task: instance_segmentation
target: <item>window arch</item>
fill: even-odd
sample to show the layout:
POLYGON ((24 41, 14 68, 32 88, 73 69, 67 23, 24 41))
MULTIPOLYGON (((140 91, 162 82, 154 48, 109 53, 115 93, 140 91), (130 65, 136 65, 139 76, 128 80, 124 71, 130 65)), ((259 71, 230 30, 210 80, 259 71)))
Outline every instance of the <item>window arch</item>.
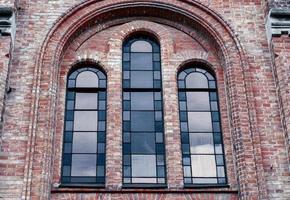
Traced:
POLYGON ((106 126, 106 77, 104 73, 98 69, 93 67, 84 67, 72 71, 69 75, 67 82, 66 105, 65 116, 64 139, 62 165, 62 184, 97 184, 104 185, 105 181, 105 148, 106 126))
POLYGON ((124 42, 123 47, 123 181, 124 185, 148 185, 152 184, 161 186, 166 184, 165 154, 164 139, 162 89, 161 77, 160 48, 158 42, 151 37, 143 35, 139 35, 130 38, 124 42))
POLYGON ((184 182, 185 186, 189 185, 206 184, 226 184, 226 179, 224 153, 222 141, 222 136, 219 111, 217 90, 216 85, 216 81, 213 75, 208 70, 194 66, 194 65, 179 72, 178 77, 179 111, 180 109, 180 123, 182 143, 184 182))

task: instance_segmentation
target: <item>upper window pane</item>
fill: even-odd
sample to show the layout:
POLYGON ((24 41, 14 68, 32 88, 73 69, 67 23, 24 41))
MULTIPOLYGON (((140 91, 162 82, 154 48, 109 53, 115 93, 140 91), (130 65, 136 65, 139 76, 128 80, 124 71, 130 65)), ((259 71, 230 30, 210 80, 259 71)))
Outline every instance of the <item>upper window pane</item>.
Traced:
POLYGON ((76 98, 75 109, 97 109, 98 107, 98 93, 76 93, 76 98))
POLYGON ((152 70, 153 66, 152 57, 152 53, 131 53, 131 70, 152 70))
POLYGON ((83 71, 85 72, 81 72, 77 77, 76 82, 76 87, 86 87, 90 88, 92 87, 97 88, 98 86, 99 79, 97 75, 93 72, 89 71, 83 71))
POLYGON ((131 52, 152 52, 152 46, 149 42, 140 40, 137 41, 133 43, 132 42, 131 48, 131 52))
POLYGON ((186 88, 208 88, 208 80, 205 75, 201 74, 203 73, 196 72, 194 72, 187 75, 186 80, 186 88))

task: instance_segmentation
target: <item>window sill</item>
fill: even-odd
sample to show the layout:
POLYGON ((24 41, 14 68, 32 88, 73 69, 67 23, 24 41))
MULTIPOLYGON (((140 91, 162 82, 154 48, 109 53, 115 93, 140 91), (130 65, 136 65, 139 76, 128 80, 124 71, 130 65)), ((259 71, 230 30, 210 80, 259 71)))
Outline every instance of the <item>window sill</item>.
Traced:
POLYGON ((167 188, 167 184, 124 184, 123 183, 122 188, 127 189, 135 188, 146 189, 163 189, 167 188))
POLYGON ((210 188, 208 189, 213 188, 229 188, 231 187, 227 184, 184 184, 184 188, 193 189, 200 189, 204 188, 205 189, 210 188))
POLYGON ((105 186, 103 185, 83 185, 77 184, 79 185, 73 184, 74 185, 68 184, 63 184, 58 187, 53 187, 51 191, 51 193, 120 193, 118 194, 127 193, 165 193, 163 194, 170 193, 221 193, 234 194, 238 194, 238 190, 236 189, 231 189, 229 185, 199 185, 201 186, 193 185, 187 185, 183 187, 185 188, 167 188, 165 184, 161 185, 164 187, 154 185, 154 187, 147 187, 147 188, 139 186, 132 187, 132 185, 124 185, 122 188, 118 189, 105 188, 105 186))
POLYGON ((61 184, 57 187, 60 188, 105 188, 105 185, 103 184, 76 184, 69 183, 65 184, 61 184))

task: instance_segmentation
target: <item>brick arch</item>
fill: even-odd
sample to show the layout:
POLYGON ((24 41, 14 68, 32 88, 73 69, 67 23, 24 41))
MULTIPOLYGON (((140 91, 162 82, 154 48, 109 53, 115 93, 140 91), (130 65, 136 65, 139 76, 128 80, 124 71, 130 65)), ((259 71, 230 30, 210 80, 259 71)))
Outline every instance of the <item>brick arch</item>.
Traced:
POLYGON ((215 12, 196 1, 184 0, 169 1, 167 0, 151 0, 146 2, 137 0, 127 0, 105 1, 89 0, 81 3, 72 8, 59 19, 49 33, 44 41, 38 58, 35 63, 35 74, 36 80, 33 86, 34 105, 34 109, 33 113, 39 113, 33 115, 29 132, 29 145, 31 149, 27 154, 27 163, 25 169, 23 196, 27 198, 31 195, 32 190, 35 197, 44 198, 49 197, 50 191, 51 165, 52 161, 54 126, 58 80, 58 75, 61 58, 70 41, 86 26, 100 15, 104 13, 108 13, 118 9, 125 9, 134 6, 143 6, 147 8, 152 7, 165 10, 170 13, 177 13, 191 20, 193 24, 203 29, 215 43, 217 49, 221 50, 221 57, 224 62, 228 96, 229 100, 229 110, 231 118, 232 130, 232 138, 236 147, 235 153, 240 194, 242 198, 250 197, 257 200, 263 191, 264 187, 258 184, 263 168, 260 166, 255 166, 255 159, 260 159, 260 153, 258 150, 259 139, 255 138, 255 143, 252 134, 252 127, 242 122, 247 121, 255 121, 254 113, 250 112, 249 108, 254 106, 245 104, 244 102, 255 103, 247 101, 249 97, 246 93, 251 95, 252 87, 246 84, 245 70, 247 67, 247 62, 242 47, 235 34, 226 22, 215 12), (43 146, 43 154, 40 156, 29 152, 34 152, 34 147, 38 145, 43 146), (39 105, 43 99, 50 105, 44 108, 42 113, 37 112, 39 105), (247 176, 251 176, 253 181, 251 185, 247 185, 247 176), (50 83, 55 90, 51 91, 46 87, 50 83), (39 159, 43 160, 43 163, 35 162, 39 159))

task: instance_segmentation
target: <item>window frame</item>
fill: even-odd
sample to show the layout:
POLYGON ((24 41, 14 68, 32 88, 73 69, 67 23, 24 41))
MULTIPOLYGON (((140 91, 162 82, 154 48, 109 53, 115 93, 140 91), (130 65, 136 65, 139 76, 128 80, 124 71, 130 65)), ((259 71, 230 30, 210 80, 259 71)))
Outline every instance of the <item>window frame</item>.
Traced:
MULTIPOLYGON (((228 182, 226 162, 224 146, 223 135, 220 110, 219 97, 218 93, 217 80, 214 72, 202 63, 190 63, 178 70, 177 77, 178 97, 179 119, 180 128, 181 146, 182 162, 183 180, 184 188, 206 188, 225 187, 229 187, 228 182), (190 131, 189 129, 188 112, 210 112, 211 125, 212 129, 211 131, 213 142, 213 148, 214 152, 206 154, 200 153, 191 154, 190 137, 190 133, 202 133, 202 131, 190 131), (191 156, 194 155, 214 155, 216 177, 195 177, 198 178, 215 178, 217 181, 217 183, 193 183, 193 179, 192 172, 192 165, 191 156), (187 92, 208 92, 209 109, 208 111, 202 110, 189 111, 187 101, 187 92), (186 79, 188 75, 193 72, 202 73, 207 79, 208 83, 208 88, 186 88, 186 79), (220 142, 221 148, 221 153, 217 153, 215 146, 217 144, 215 140, 215 133, 219 133, 220 142), (211 106, 211 93, 215 93, 215 100, 217 103, 217 110, 213 110, 211 106), (218 166, 222 166, 224 170, 224 177, 220 177, 218 174, 218 166), (190 167, 190 177, 185 176, 185 166, 190 167), (217 165, 217 155, 222 156, 222 165, 217 165), (187 131, 182 131, 182 122, 187 122, 187 131), (219 127, 219 131, 215 132, 213 126, 214 122, 218 123, 219 127), (218 116, 218 120, 213 121, 213 112, 217 112, 218 116), (188 149, 189 153, 184 153, 184 144, 188 144, 188 149), (181 101, 185 101, 185 110, 181 110, 181 101), (185 164, 185 154, 189 159, 189 163, 185 164), (214 82, 215 87, 210 87, 209 81, 214 82), (186 183, 186 178, 191 178, 191 183, 186 183), (225 182, 219 183, 219 178, 223 178, 225 182), (181 73, 186 73, 183 78, 179 78, 181 73), (182 112, 186 114, 186 120, 183 119, 182 112), (206 74, 207 74, 214 79, 210 80, 206 74), (185 139, 183 135, 187 135, 185 139), (180 87, 181 83, 184 86, 180 87), (184 140, 189 140, 185 143, 184 140), (186 95, 182 97, 182 95, 186 95), (183 81, 183 83, 180 82, 183 81)), ((208 130, 203 133, 210 133, 208 130)))
MULTIPOLYGON (((138 34, 132 36, 128 38, 123 42, 122 49, 122 113, 122 148, 123 146, 122 155, 122 184, 123 188, 167 188, 167 173, 165 141, 164 124, 164 107, 162 81, 161 58, 161 50, 159 42, 154 38, 145 34, 138 34), (135 131, 126 131, 124 128, 124 111, 128 111, 124 109, 124 94, 127 93, 130 95, 130 106, 132 101, 131 94, 138 92, 152 92, 153 102, 153 109, 143 110, 148 111, 153 113, 154 125, 154 130, 149 132, 155 135, 154 139, 155 151, 155 169, 156 174, 154 178, 156 179, 156 183, 133 183, 132 180, 134 177, 132 174, 132 155, 142 155, 138 153, 132 153, 132 135, 135 131), (152 87, 131 87, 130 85, 126 88, 124 81, 124 71, 147 71, 152 72, 152 87), (141 53, 152 53, 152 70, 145 69, 141 70, 131 69, 131 55, 132 53, 136 54, 141 53), (159 154, 163 156, 163 165, 158 165, 157 160, 157 156, 158 154, 156 148, 157 144, 156 137, 156 133, 159 131, 156 131, 156 112, 161 112, 161 120, 162 130, 162 134, 163 142, 161 143, 163 147, 163 154, 159 154), (137 41, 145 41, 150 43, 152 47, 152 52, 131 52, 131 45, 137 41), (124 152, 124 146, 125 142, 124 132, 130 132, 130 153, 128 154, 124 152), (124 180, 129 177, 124 175, 125 166, 130 166, 131 173, 129 179, 130 177, 131 182, 127 184, 124 180), (164 177, 158 177, 158 167, 161 166, 164 168, 164 177), (155 83, 154 74, 155 71, 159 71, 159 83, 155 83), (130 156, 130 165, 125 165, 124 160, 124 156, 130 156), (155 99, 155 93, 160 93, 160 99, 158 100, 155 99), (160 102, 160 110, 156 109, 156 101, 160 102), (124 54, 129 54, 129 59, 124 60, 124 54), (159 178, 164 178, 164 183, 158 183, 159 178), (158 57, 157 61, 154 61, 154 57, 158 53, 158 57), (129 66, 125 66, 124 62, 128 62, 129 66), (155 62, 160 63, 156 68, 155 62), (158 50, 155 49, 158 48, 158 50)), ((130 107, 129 111, 131 116, 132 111, 143 111, 139 110, 134 110, 130 107)), ((132 77, 132 73, 130 73, 129 80, 130 82, 132 77)), ((153 155, 152 153, 150 154, 141 154, 144 155, 153 155)), ((132 120, 130 117, 129 124, 132 120)))
POLYGON ((67 79, 65 91, 66 91, 65 96, 64 121, 63 132, 62 155, 61 160, 60 187, 83 187, 104 188, 106 183, 106 152, 107 114, 107 77, 105 72, 98 66, 93 65, 89 63, 83 63, 85 64, 80 64, 72 69, 67 75, 67 79), (96 155, 95 176, 76 176, 74 177, 87 178, 85 177, 95 178, 96 182, 74 182, 70 181, 68 182, 64 181, 64 178, 67 177, 71 180, 72 176, 72 154, 85 154, 96 155), (97 124, 98 122, 97 130, 93 131, 92 130, 86 131, 74 131, 74 116, 72 120, 67 119, 67 112, 69 111, 73 112, 73 116, 75 115, 75 111, 93 111, 97 112, 97 124), (96 133, 96 153, 73 153, 73 138, 74 132, 85 132, 96 133), (76 108, 77 93, 88 93, 97 94, 97 108, 92 109, 88 108, 83 109, 81 108, 76 108), (87 71, 93 72, 97 76, 98 82, 98 87, 80 87, 76 86, 77 78, 79 74, 87 71), (71 131, 71 153, 65 153, 66 133, 71 131), (70 154, 70 164, 66 165, 64 164, 65 154, 70 154), (63 175, 65 166, 70 166, 70 175, 66 176, 63 175), (66 122, 71 120, 72 124, 72 130, 66 130, 66 122), (68 103, 69 99, 70 100, 74 101, 72 110, 68 110, 68 103), (103 176, 98 176, 98 167, 103 166, 103 176), (98 158, 100 153, 103 156, 101 157, 103 164, 98 166, 98 158), (102 121, 104 130, 99 130, 99 125, 102 121), (103 144, 102 152, 99 152, 99 144, 103 144), (74 79, 74 86, 71 86, 70 80, 74 79), (100 108, 100 101, 104 102, 103 108, 100 108), (73 98, 68 96, 73 92, 73 98), (102 179, 102 181, 97 181, 98 178, 102 179), (100 131, 104 135, 100 136, 100 131), (104 115, 100 119, 100 115, 104 115), (70 77, 74 75, 74 78, 70 77))

